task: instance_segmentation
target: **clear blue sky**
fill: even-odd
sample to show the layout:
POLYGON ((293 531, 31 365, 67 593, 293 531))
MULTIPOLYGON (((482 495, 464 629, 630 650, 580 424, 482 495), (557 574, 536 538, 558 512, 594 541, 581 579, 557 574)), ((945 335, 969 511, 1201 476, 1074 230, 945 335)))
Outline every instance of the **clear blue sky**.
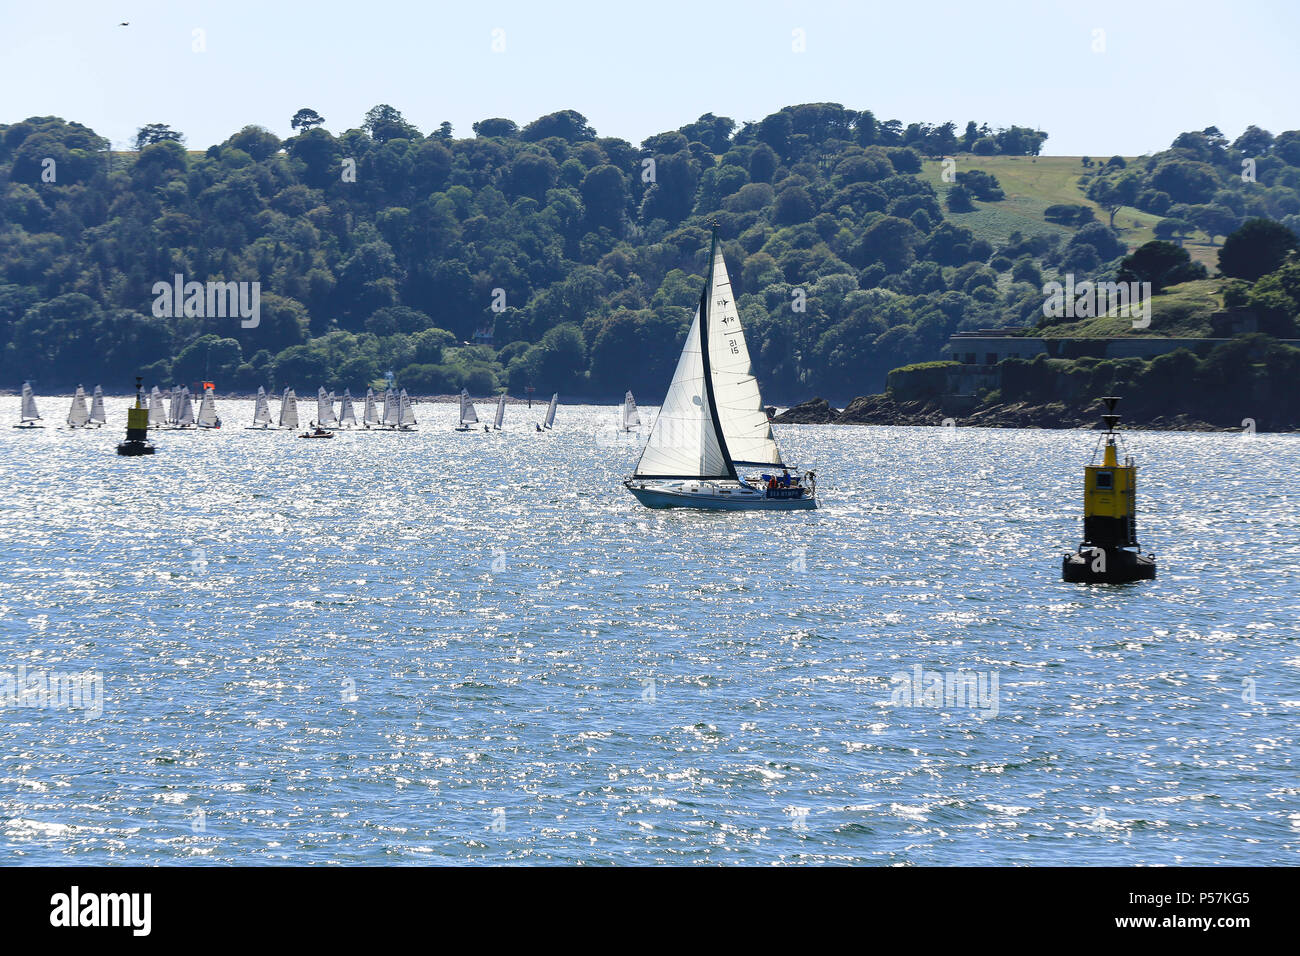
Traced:
POLYGON ((478 118, 503 115, 522 124, 556 109, 575 108, 600 132, 635 142, 711 112, 744 122, 799 102, 830 101, 873 112, 882 120, 1030 125, 1049 131, 1045 154, 1133 155, 1164 148, 1178 132, 1215 125, 1233 139, 1251 122, 1275 132, 1300 126, 1300 2, 1014 2, 1010 0, 826 2, 623 0, 616 2, 362 2, 78 0, 0 3, 0 124, 46 113, 80 121, 122 145, 146 122, 163 122, 184 133, 191 148, 204 148, 253 123, 288 136, 290 116, 302 105, 318 109, 334 132, 358 126, 367 107, 389 102, 426 133, 447 119, 463 137, 478 118), (204 30, 205 52, 193 52, 195 29, 204 30), (504 52, 493 52, 494 29, 503 31, 504 52), (803 31, 806 51, 794 52, 795 30, 803 31), (1104 32, 1104 52, 1094 52, 1098 29, 1104 32))

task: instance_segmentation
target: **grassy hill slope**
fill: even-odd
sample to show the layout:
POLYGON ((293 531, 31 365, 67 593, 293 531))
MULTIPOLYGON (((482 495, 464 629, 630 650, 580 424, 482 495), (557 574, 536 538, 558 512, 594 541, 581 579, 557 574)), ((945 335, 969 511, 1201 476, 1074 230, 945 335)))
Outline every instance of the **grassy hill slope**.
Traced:
MULTIPOLYGON (((1070 234, 1072 229, 1047 222, 1043 217, 1044 209, 1055 204, 1075 204, 1091 207, 1099 221, 1108 222, 1108 215, 1079 189, 1079 179, 1086 171, 1080 157, 976 156, 962 153, 956 159, 957 171, 982 170, 995 176, 1006 194, 1006 200, 992 203, 976 202, 975 212, 955 214, 944 209, 947 218, 970 229, 978 236, 996 244, 1004 242, 1012 232, 1070 234)), ((1122 240, 1133 249, 1155 238, 1153 228, 1161 217, 1129 207, 1122 207, 1115 217, 1115 226, 1122 240)), ((1216 272, 1218 247, 1203 240, 1186 242, 1186 247, 1193 260, 1204 264, 1212 276, 1216 272)), ((924 163, 922 178, 932 183, 943 202, 951 185, 942 181, 943 160, 929 160, 924 163)))

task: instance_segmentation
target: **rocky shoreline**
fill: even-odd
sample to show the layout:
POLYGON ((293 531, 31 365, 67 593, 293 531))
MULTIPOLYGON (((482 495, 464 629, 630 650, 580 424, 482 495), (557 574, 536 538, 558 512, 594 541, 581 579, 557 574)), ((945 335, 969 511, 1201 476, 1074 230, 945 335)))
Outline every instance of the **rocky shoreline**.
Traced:
MULTIPOLYGON (((1032 405, 1025 403, 984 406, 965 413, 947 412, 939 401, 898 402, 887 394, 858 397, 842 410, 837 410, 824 399, 818 398, 797 405, 774 417, 772 421, 779 424, 842 424, 910 426, 942 426, 947 420, 964 427, 1043 428, 1055 429, 1090 429, 1100 427, 1101 403, 1096 401, 1083 405, 1067 405, 1063 403, 1032 405)), ((1241 432, 1241 425, 1215 424, 1182 414, 1170 415, 1124 417, 1125 425, 1130 429, 1176 431, 1222 432, 1241 432)))

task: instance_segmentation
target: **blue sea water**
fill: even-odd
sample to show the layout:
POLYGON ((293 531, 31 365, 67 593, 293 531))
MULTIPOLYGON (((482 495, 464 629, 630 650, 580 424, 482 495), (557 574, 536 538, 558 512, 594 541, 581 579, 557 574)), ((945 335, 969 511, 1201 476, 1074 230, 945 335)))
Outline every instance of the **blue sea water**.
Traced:
MULTIPOLYGON (((156 458, 117 458, 125 401, 114 400, 102 432, 0 430, 0 675, 85 674, 90 692, 76 709, 10 700, 0 711, 0 859, 12 863, 463 863, 1294 864, 1300 844, 1296 725, 1300 712, 1300 437, 1131 432, 1129 449, 1139 460, 1140 537, 1160 562, 1156 582, 1095 588, 1061 583, 1059 560, 1080 534, 1081 474, 1096 437, 1080 431, 788 426, 777 432, 788 457, 817 468, 824 507, 814 512, 718 513, 643 510, 620 486, 636 448, 608 443, 614 408, 562 407, 554 434, 533 432, 542 410, 511 406, 504 435, 454 434, 452 405, 417 405, 422 427, 413 434, 343 434, 329 442, 244 430, 252 403, 219 403, 228 427, 209 434, 158 434, 156 458), (922 679, 978 676, 986 698, 907 701, 917 667, 922 679)), ((17 399, 0 399, 0 422, 17 420, 17 399)), ((46 400, 46 416, 61 419, 63 401, 46 400)))

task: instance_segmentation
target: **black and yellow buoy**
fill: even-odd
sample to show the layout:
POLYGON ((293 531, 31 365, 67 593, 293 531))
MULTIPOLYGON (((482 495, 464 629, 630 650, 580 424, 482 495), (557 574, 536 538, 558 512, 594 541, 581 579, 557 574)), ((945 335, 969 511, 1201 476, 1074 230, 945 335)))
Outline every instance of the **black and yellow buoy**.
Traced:
POLYGON ((1103 397, 1109 411, 1101 417, 1107 426, 1104 438, 1102 465, 1089 464, 1085 469, 1084 514, 1084 539, 1077 551, 1064 557, 1062 571, 1064 581, 1074 583, 1122 583, 1156 578, 1155 555, 1141 553, 1136 534, 1136 467, 1127 455, 1122 466, 1118 459, 1116 425, 1120 417, 1114 411, 1118 397, 1103 397))
POLYGON ((141 377, 136 378, 136 400, 134 406, 128 409, 127 418, 126 440, 117 445, 117 454, 127 456, 151 455, 155 453, 155 447, 146 440, 147 435, 149 411, 144 402, 141 377))

